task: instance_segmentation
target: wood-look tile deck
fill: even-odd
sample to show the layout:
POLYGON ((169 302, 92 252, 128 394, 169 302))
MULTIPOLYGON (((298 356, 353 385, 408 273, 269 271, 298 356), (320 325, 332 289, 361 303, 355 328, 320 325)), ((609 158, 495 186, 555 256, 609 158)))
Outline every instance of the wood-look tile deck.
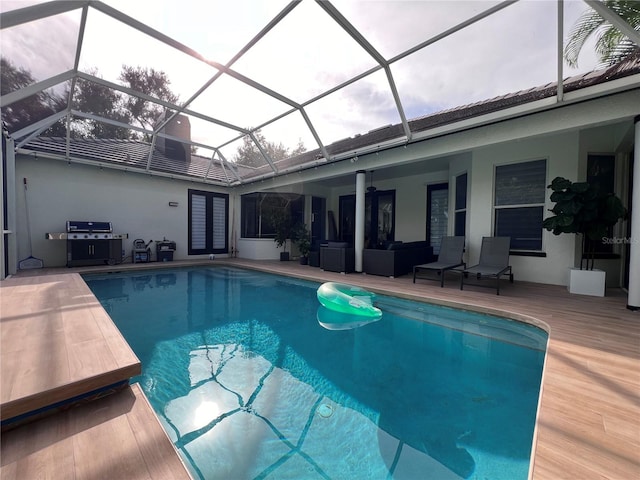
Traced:
MULTIPOLYGON (((625 480, 640 477, 640 313, 626 310, 626 294, 618 290, 609 290, 604 298, 570 295, 564 287, 518 282, 512 285, 505 282, 499 297, 489 289, 467 286, 460 292, 457 278, 452 275, 441 289, 438 282, 419 280, 413 285, 411 275, 393 279, 359 274, 340 275, 291 262, 253 261, 230 259, 215 262, 294 276, 317 281, 339 281, 360 285, 375 291, 413 299, 469 308, 528 321, 544 326, 550 332, 532 461, 532 479, 600 479, 625 480)), ((3 391, 7 375, 11 390, 19 391, 21 379, 12 369, 33 361, 33 368, 57 360, 55 342, 38 344, 38 350, 47 360, 27 357, 19 362, 2 363, 3 391)), ((166 264, 149 264, 123 265, 116 269, 168 267, 197 264, 193 262, 170 262, 166 264)), ((23 272, 18 278, 65 273, 68 277, 69 268, 23 272)), ((43 292, 38 301, 41 309, 58 295, 55 288, 43 292)), ((95 299, 89 299, 86 303, 69 305, 68 309, 94 311, 95 299)), ((5 440, 11 442, 3 436, 3 457, 2 478, 11 478, 12 464, 5 467, 5 440)), ((12 325, 12 329, 26 343, 34 341, 28 331, 12 325)), ((17 295, 7 303, 3 300, 2 320, 5 316, 5 304, 11 309, 14 302, 21 302, 17 295)), ((104 271, 107 267, 86 267, 73 272, 104 271)), ((87 364, 93 356, 85 350, 80 359, 87 364)), ((59 367, 62 373, 53 375, 66 375, 70 365, 62 363, 59 367)), ((47 429, 44 423, 36 422, 32 428, 40 428, 41 433, 47 429)), ((109 472, 106 464, 95 475, 109 472)), ((53 338, 61 338, 52 328, 53 338)), ((140 475, 127 478, 150 478, 140 475)), ((3 321, 2 335, 4 342, 5 330, 3 321)), ((30 313, 24 313, 24 319, 28 320, 30 313)), ((50 468, 55 469, 52 456, 50 468)), ((47 469, 45 460, 40 468, 47 469)), ((76 467, 76 479, 81 477, 76 467)), ((74 332, 82 338, 84 333, 74 332)))

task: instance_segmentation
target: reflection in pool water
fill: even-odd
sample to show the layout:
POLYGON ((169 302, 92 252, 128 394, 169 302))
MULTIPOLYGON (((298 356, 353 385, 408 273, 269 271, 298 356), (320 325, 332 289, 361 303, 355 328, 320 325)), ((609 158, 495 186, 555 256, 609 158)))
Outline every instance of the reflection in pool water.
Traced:
POLYGON ((169 434, 196 478, 216 479, 289 478, 374 479, 456 478, 527 479, 546 337, 540 330, 502 319, 381 296, 375 302, 384 312, 382 320, 353 329, 327 330, 319 324, 316 283, 236 269, 215 267, 171 270, 175 283, 166 277, 141 282, 134 274, 86 276, 87 282, 126 337, 143 364, 143 374, 137 378, 169 434))

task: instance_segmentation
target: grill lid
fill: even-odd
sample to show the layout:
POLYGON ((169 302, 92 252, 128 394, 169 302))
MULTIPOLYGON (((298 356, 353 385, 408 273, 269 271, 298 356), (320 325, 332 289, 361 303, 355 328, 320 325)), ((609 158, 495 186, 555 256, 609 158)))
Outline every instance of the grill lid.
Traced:
POLYGON ((103 222, 81 221, 67 221, 66 227, 68 233, 76 232, 77 233, 90 233, 94 232, 101 233, 112 233, 112 226, 111 222, 103 222))

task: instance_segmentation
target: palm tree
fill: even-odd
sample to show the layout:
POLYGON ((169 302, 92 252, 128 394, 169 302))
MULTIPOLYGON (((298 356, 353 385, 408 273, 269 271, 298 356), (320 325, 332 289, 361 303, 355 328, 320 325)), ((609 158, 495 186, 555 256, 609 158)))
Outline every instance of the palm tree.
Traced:
MULTIPOLYGON (((574 25, 570 33, 569 38, 564 48, 564 57, 568 64, 573 67, 577 66, 579 54, 585 43, 591 36, 596 35, 595 51, 599 56, 602 67, 608 67, 627 59, 640 54, 640 48, 614 26, 602 17, 594 10, 590 8, 581 15, 574 25)), ((604 5, 609 8, 636 30, 640 30, 640 0, 604 0, 604 5)))

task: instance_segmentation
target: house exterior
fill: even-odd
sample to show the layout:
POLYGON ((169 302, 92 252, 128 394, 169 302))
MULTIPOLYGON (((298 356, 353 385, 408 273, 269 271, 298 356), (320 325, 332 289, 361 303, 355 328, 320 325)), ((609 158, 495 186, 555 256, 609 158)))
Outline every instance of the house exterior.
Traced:
MULTIPOLYGON (((268 197, 280 197, 311 230, 315 241, 334 238, 356 244, 356 265, 365 242, 428 240, 436 247, 440 235, 466 236, 465 262, 475 264, 483 236, 508 235, 512 237, 511 262, 516 280, 567 286, 569 269, 580 264, 580 241, 572 235, 555 236, 540 226, 552 204, 547 186, 558 175, 575 181, 599 181, 620 197, 631 213, 629 220, 619 223, 605 240, 595 267, 606 271, 607 286, 628 288, 631 308, 640 305, 640 234, 638 144, 640 107, 640 60, 636 58, 621 65, 564 80, 560 89, 555 82, 376 129, 286 159, 250 168, 221 159, 201 157, 189 151, 189 118, 179 115, 169 120, 158 142, 48 138, 29 132, 26 140, 3 134, 3 203, 4 221, 2 278, 17 272, 20 260, 32 255, 43 260, 46 267, 61 267, 69 263, 66 242, 52 239, 47 234, 64 231, 67 221, 112 221, 114 233, 124 234, 121 258, 129 262, 134 239, 176 242, 175 259, 207 259, 210 255, 239 257, 258 260, 278 259, 279 250, 258 205, 268 197), (379 226, 363 233, 358 226, 366 209, 362 204, 366 186, 371 187, 370 197, 379 226)), ((18 94, 10 93, 2 98, 8 104, 18 94)))
MULTIPOLYGON (((567 93, 561 106, 536 106, 547 98, 425 130, 425 139, 408 144, 361 154, 354 148, 349 159, 318 165, 291 173, 237 186, 221 187, 184 179, 75 162, 62 161, 35 144, 31 151, 29 143, 16 151, 14 164, 9 139, 6 171, 8 204, 15 207, 8 220, 15 225, 15 235, 6 236, 9 251, 7 273, 15 272, 19 260, 29 256, 25 198, 28 203, 33 255, 44 260, 45 267, 58 267, 66 264, 65 243, 46 239, 46 233, 63 231, 67 220, 111 221, 116 232, 129 234, 123 244, 124 256, 129 255, 133 239, 157 240, 170 239, 176 242, 175 259, 205 258, 211 253, 257 259, 277 259, 279 251, 271 238, 245 238, 240 228, 243 195, 266 191, 298 194, 305 198, 306 221, 310 222, 311 200, 315 196, 326 201, 325 211, 339 212, 341 197, 354 194, 357 171, 374 171, 375 188, 395 192, 394 240, 425 240, 428 207, 427 190, 431 184, 448 184, 448 219, 456 217, 456 181, 462 175, 466 175, 466 198, 464 232, 467 239, 466 260, 470 264, 477 260, 482 237, 494 235, 500 208, 496 203, 496 177, 504 166, 518 172, 518 166, 537 162, 544 174, 544 188, 557 176, 585 181, 590 155, 609 156, 613 163, 615 192, 628 204, 632 183, 631 171, 640 101, 637 72, 629 76, 567 93), (198 254, 189 251, 189 200, 194 193, 217 194, 225 200, 228 220, 224 246, 198 254), (22 186, 24 177, 29 180, 25 197, 22 186)), ((566 285, 568 269, 579 264, 579 243, 573 235, 556 236, 541 229, 541 246, 512 252, 511 260, 517 280, 566 285)), ((612 255, 596 261, 596 267, 607 271, 607 286, 625 286, 628 272, 633 270, 627 250, 631 243, 612 239, 612 255)), ((627 239, 627 223, 621 222, 613 233, 616 239, 627 239)), ((552 206, 548 190, 542 202, 536 200, 546 211, 552 206)), ((445 233, 454 235, 455 223, 450 221, 445 233)), ((323 238, 328 238, 328 224, 325 220, 323 238)))

